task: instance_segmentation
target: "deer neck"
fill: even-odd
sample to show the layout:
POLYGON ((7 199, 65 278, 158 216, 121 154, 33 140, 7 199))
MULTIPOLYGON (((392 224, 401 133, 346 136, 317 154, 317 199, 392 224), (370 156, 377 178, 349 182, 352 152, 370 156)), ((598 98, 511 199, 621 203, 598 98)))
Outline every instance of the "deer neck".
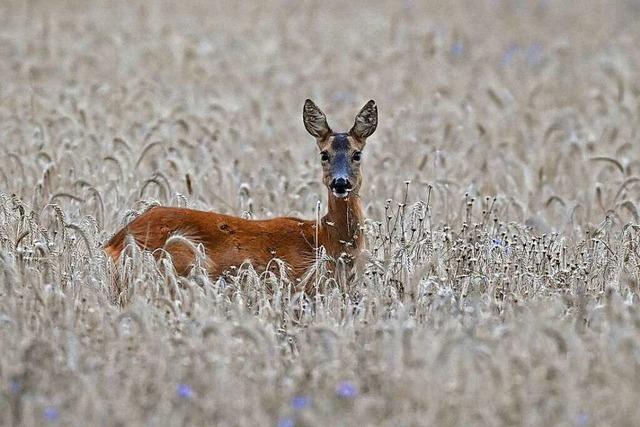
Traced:
POLYGON ((344 199, 335 197, 331 191, 329 191, 328 202, 328 213, 322 218, 319 236, 320 238, 319 244, 324 246, 330 256, 336 258, 345 253, 351 256, 357 256, 364 246, 364 238, 361 228, 364 224, 364 216, 361 201, 359 195, 353 194, 344 199))

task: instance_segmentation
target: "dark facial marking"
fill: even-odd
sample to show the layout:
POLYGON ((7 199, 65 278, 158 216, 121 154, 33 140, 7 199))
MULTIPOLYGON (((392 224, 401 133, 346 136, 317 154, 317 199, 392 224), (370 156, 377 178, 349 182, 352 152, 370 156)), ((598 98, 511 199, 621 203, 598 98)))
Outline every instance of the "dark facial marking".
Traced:
POLYGON ((333 140, 331 146, 334 152, 334 158, 332 162, 331 169, 332 174, 335 178, 340 177, 348 178, 350 171, 348 156, 349 142, 347 133, 335 133, 333 136, 333 140))
POLYGON ((332 142, 332 146, 333 150, 338 151, 343 151, 348 149, 349 147, 348 133, 336 133, 332 142))
POLYGON ((332 166, 332 173, 334 177, 343 177, 348 178, 350 171, 348 159, 346 152, 342 151, 336 153, 332 166))

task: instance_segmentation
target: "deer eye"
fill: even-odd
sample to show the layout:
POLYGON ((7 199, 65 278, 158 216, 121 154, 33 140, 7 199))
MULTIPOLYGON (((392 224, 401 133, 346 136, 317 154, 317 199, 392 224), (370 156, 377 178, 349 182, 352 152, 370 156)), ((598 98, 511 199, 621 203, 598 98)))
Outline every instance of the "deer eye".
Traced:
POLYGON ((329 160, 329 154, 327 152, 323 151, 322 153, 321 151, 321 161, 324 162, 330 161, 329 160))
POLYGON ((358 162, 361 160, 362 153, 358 151, 359 152, 355 152, 352 156, 352 160, 358 162))

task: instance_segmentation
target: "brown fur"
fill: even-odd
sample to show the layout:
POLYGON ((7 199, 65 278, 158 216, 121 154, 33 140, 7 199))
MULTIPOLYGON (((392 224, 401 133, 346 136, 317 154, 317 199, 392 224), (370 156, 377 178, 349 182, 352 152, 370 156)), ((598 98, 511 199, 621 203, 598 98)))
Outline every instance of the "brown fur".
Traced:
MULTIPOLYGON (((217 213, 170 207, 154 207, 137 218, 114 235, 106 245, 105 252, 116 261, 124 248, 126 235, 131 235, 137 244, 147 250, 151 250, 158 257, 165 253, 170 256, 178 273, 185 275, 194 264, 197 255, 190 246, 171 236, 183 236, 196 245, 202 244, 206 257, 205 267, 212 276, 217 277, 248 261, 258 270, 264 270, 272 259, 279 258, 286 262, 293 278, 301 278, 316 260, 318 247, 324 247, 329 256, 336 259, 344 255, 347 264, 353 266, 364 247, 364 240, 361 230, 364 218, 358 191, 361 184, 360 161, 351 161, 347 167, 354 187, 347 198, 336 197, 330 189, 327 214, 321 219, 316 234, 316 221, 285 217, 266 220, 249 220, 217 213)), ((320 150, 332 152, 333 137, 323 113, 308 100, 305 104, 305 125, 316 138, 320 150), (308 120, 314 122, 310 126, 308 120)), ((349 155, 364 148, 363 132, 373 133, 377 119, 375 104, 371 100, 356 118, 356 127, 364 112, 367 120, 375 113, 373 130, 365 127, 357 132, 351 131, 343 151, 349 155)), ((331 172, 327 165, 323 165, 324 173, 323 182, 330 188, 331 172)))
POLYGON ((179 242, 167 245, 167 240, 174 235, 183 235, 194 243, 203 245, 207 259, 207 268, 212 276, 219 276, 229 271, 233 266, 238 267, 245 261, 250 261, 257 270, 264 270, 273 258, 278 257, 289 264, 293 278, 300 278, 315 261, 317 247, 324 247, 330 257, 337 258, 344 253, 351 259, 356 257, 365 244, 360 229, 363 217, 359 199, 351 196, 347 201, 330 195, 329 212, 321 219, 316 244, 316 222, 287 217, 264 220, 249 220, 217 213, 170 207, 154 207, 137 218, 113 236, 104 249, 110 257, 117 261, 124 247, 126 235, 131 235, 139 246, 148 250, 164 249, 156 252, 157 257, 166 252, 170 255, 177 272, 182 275, 186 274, 194 263, 196 255, 190 248, 179 242))

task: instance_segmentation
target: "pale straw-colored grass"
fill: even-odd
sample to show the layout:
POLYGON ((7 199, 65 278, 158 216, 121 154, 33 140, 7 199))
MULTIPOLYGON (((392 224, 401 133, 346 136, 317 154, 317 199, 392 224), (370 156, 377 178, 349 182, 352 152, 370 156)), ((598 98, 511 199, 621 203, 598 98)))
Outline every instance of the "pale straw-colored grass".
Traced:
POLYGON ((263 1, 259 2, 102 2, 37 1, 0 3, 0 425, 436 425, 623 426, 640 424, 640 346, 638 197, 640 193, 640 25, 640 10, 634 2, 554 2, 538 1, 416 2, 263 1), (364 274, 353 282, 321 281, 321 294, 308 301, 292 293, 285 266, 278 264, 265 275, 246 265, 226 279, 207 278, 199 268, 188 278, 175 276, 168 256, 156 262, 151 254, 130 247, 118 273, 100 247, 121 225, 154 204, 185 206, 259 218, 293 214, 314 219, 318 200, 326 204, 315 144, 302 127, 301 109, 308 96, 325 110, 334 129, 348 129, 357 110, 371 97, 379 103, 380 125, 364 152, 367 263, 364 274))

